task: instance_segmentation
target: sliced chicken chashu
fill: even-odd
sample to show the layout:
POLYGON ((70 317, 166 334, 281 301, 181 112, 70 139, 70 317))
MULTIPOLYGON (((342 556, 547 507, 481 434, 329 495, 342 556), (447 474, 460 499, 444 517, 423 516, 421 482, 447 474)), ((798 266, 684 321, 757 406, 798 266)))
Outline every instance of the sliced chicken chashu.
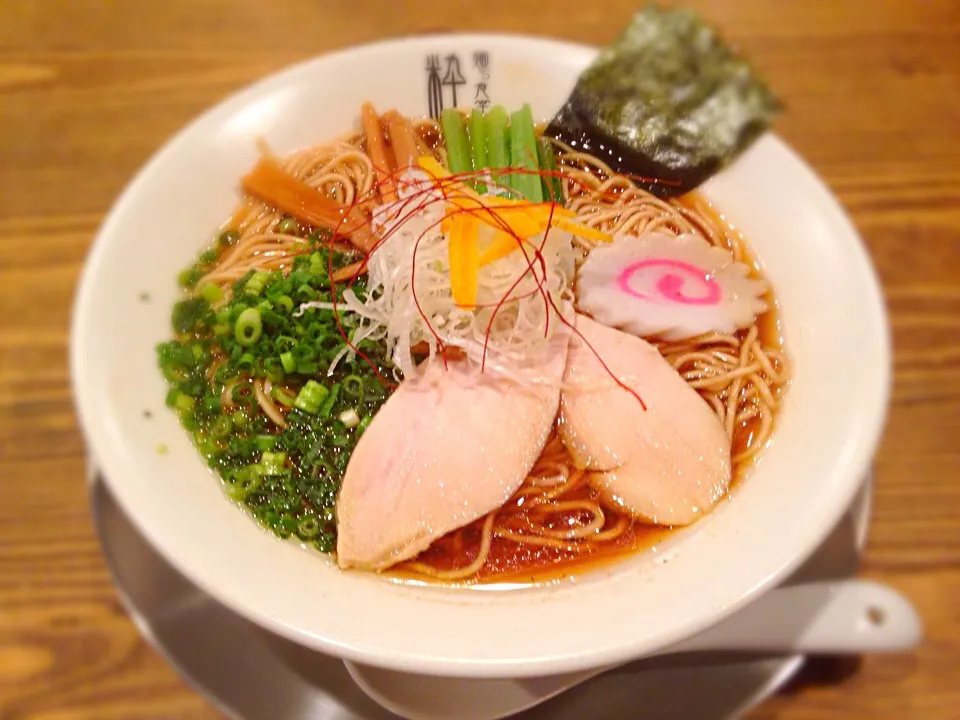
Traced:
POLYGON ((481 373, 466 361, 431 360, 417 379, 403 382, 377 413, 357 445, 348 464, 337 505, 338 521, 337 559, 341 568, 382 569, 419 554, 438 538, 481 517, 504 504, 522 484, 541 452, 556 419, 567 344, 564 338, 561 352, 547 364, 542 384, 520 384, 490 373, 481 373))
POLYGON ((561 402, 559 433, 578 465, 591 470, 589 482, 611 502, 644 520, 663 525, 685 525, 694 522, 725 494, 731 478, 730 444, 722 424, 707 403, 692 389, 651 344, 637 337, 600 324, 583 315, 577 315, 576 326, 583 339, 571 338, 561 402), (636 397, 615 381, 611 373, 639 396, 647 407, 645 411, 636 397))

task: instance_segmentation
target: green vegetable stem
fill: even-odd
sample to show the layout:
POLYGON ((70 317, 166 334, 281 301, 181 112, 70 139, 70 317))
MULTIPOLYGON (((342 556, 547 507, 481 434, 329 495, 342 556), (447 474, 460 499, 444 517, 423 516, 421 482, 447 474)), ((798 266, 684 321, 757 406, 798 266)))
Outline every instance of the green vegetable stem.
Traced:
POLYGON ((447 154, 448 169, 454 174, 468 172, 472 169, 470 158, 470 152, 461 112, 453 108, 447 108, 441 111, 440 122, 447 154))
POLYGON ((487 140, 487 159, 488 165, 493 171, 491 175, 496 182, 503 182, 502 174, 494 171, 510 166, 510 160, 508 118, 505 108, 495 104, 485 116, 485 128, 487 140))
POLYGON ((535 131, 531 109, 527 103, 521 109, 511 114, 510 131, 510 165, 515 168, 522 168, 530 172, 508 174, 508 184, 522 196, 533 202, 539 202, 543 200, 539 170, 535 131))

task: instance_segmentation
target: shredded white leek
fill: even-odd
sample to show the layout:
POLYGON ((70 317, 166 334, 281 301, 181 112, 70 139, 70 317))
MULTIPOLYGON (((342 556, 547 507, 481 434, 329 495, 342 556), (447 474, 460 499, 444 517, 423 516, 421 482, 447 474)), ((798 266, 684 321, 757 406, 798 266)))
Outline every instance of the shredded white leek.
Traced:
MULTIPOLYGON (((388 355, 404 378, 414 377, 416 370, 411 348, 425 342, 432 357, 438 351, 438 342, 463 349, 471 363, 484 363, 485 368, 534 382, 540 371, 536 360, 554 351, 550 342, 564 325, 554 308, 559 308, 568 322, 573 318, 571 286, 574 274, 574 251, 570 234, 555 228, 528 239, 525 252, 517 251, 478 269, 477 308, 461 309, 453 301, 449 271, 447 238, 440 225, 448 205, 424 173, 415 169, 400 179, 398 202, 379 207, 373 221, 375 231, 385 239, 369 257, 367 289, 362 300, 351 289, 344 292, 344 305, 364 319, 355 335, 386 341, 388 355)), ((494 229, 481 223, 480 249, 493 238, 494 229)))

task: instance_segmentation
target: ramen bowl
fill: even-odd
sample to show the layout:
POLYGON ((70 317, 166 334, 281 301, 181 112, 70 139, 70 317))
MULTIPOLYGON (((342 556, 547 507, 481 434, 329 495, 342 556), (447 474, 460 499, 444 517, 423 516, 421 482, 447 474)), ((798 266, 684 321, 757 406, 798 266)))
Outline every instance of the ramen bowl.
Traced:
POLYGON ((236 203, 238 178, 256 161, 258 137, 281 153, 337 136, 355 126, 357 109, 363 100, 413 116, 434 113, 442 106, 495 102, 514 107, 530 102, 535 116, 547 119, 561 106, 595 49, 546 39, 487 35, 442 35, 383 42, 323 56, 268 77, 220 103, 176 135, 142 169, 112 208, 89 254, 76 298, 71 339, 71 366, 76 404, 87 442, 114 496, 142 533, 169 562, 213 598, 266 629, 310 648, 369 665, 439 676, 508 677, 547 675, 610 665, 652 653, 713 625, 783 579, 813 551, 848 508, 879 439, 888 398, 890 350, 881 293, 864 246, 841 208, 807 165, 772 133, 759 138, 738 160, 700 189, 745 235, 777 295, 782 335, 794 368, 770 446, 728 499, 692 527, 674 533, 660 545, 563 580, 525 586, 446 587, 392 582, 377 574, 339 570, 333 559, 267 533, 227 498, 171 412, 164 407, 165 383, 156 365, 155 344, 167 338, 178 271, 195 257, 236 203))

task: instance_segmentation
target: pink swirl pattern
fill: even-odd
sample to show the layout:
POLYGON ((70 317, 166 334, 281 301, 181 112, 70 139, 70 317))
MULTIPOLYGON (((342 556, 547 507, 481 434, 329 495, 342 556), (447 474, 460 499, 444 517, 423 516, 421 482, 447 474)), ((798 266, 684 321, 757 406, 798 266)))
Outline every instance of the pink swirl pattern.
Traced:
POLYGON ((722 288, 712 274, 699 267, 683 261, 660 257, 655 257, 636 261, 624 267, 617 278, 617 282, 621 291, 639 299, 655 303, 664 300, 689 305, 718 305, 722 299, 722 288), (630 282, 635 274, 651 268, 661 273, 654 286, 659 297, 650 295, 635 289, 630 282), (688 283, 699 286, 700 294, 686 294, 685 290, 688 283))

